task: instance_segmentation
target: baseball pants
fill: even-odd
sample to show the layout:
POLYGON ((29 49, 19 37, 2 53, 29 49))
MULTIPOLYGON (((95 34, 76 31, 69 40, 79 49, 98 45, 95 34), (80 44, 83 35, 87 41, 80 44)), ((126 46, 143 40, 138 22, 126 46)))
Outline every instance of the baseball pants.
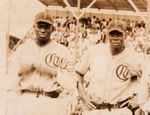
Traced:
POLYGON ((83 114, 81 115, 132 115, 131 109, 130 111, 129 109, 125 107, 126 108, 115 109, 111 109, 111 111, 107 110, 109 109, 94 110, 89 111, 87 110, 83 111, 83 114))
MULTIPOLYGON (((5 110, 3 107, 4 115, 69 115, 69 111, 68 108, 70 107, 71 103, 69 103, 71 99, 71 97, 67 97, 67 96, 64 98, 59 97, 57 98, 52 98, 42 95, 41 95, 38 97, 35 96, 37 95, 27 93, 23 94, 20 94, 18 95, 14 93, 10 95, 9 96, 9 97, 5 103, 6 107, 5 110)), ((3 115, 2 113, 1 115, 3 115)))

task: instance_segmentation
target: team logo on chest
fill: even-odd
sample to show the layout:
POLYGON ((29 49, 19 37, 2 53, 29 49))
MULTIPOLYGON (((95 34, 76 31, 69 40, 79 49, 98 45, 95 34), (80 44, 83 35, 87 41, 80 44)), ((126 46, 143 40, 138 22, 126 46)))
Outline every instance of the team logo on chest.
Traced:
POLYGON ((47 65, 52 68, 56 68, 65 69, 69 72, 73 72, 74 68, 73 64, 65 59, 61 57, 54 53, 49 53, 44 57, 45 61, 46 65, 47 65))
POLYGON ((131 70, 130 71, 129 67, 123 64, 119 65, 116 69, 116 76, 120 79, 125 81, 129 78, 131 70))

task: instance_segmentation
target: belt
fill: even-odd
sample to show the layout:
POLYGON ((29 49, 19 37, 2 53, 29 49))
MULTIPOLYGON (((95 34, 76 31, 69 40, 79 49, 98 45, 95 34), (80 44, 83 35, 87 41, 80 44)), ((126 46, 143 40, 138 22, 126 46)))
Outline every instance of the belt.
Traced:
POLYGON ((127 99, 122 101, 115 104, 105 103, 98 104, 94 102, 90 102, 94 105, 95 105, 96 109, 109 109, 107 110, 111 111, 111 109, 115 109, 127 107, 128 104, 127 104, 122 107, 121 106, 123 103, 129 100, 129 98, 127 98, 127 99))
POLYGON ((39 95, 43 95, 51 98, 58 98, 60 94, 60 92, 56 91, 44 92, 46 91, 36 91, 25 89, 21 90, 21 92, 22 94, 27 93, 36 94, 36 97, 39 97, 39 95))
MULTIPOLYGON (((107 109, 111 111, 111 109, 115 109, 122 108, 120 106, 122 105, 119 103, 115 104, 105 103, 100 104, 96 104, 92 102, 96 107, 96 109, 107 109)), ((125 107, 125 106, 124 105, 124 107, 125 107)))

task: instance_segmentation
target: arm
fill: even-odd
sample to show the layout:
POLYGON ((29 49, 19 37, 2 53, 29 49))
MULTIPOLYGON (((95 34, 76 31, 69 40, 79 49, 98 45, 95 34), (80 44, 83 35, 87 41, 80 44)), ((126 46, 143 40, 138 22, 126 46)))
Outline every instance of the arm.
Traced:
POLYGON ((84 88, 83 85, 84 80, 83 82, 84 77, 83 79, 84 76, 80 73, 77 71, 75 72, 78 79, 77 90, 78 88, 78 93, 82 101, 86 108, 86 109, 91 110, 92 109, 96 109, 96 107, 92 102, 92 101, 88 95, 87 96, 84 88))
POLYGON ((6 86, 6 90, 9 91, 18 90, 19 86, 19 82, 21 78, 22 71, 23 69, 20 63, 21 63, 22 57, 25 56, 21 54, 24 53, 24 48, 21 46, 19 46, 16 51, 9 56, 8 61, 8 74, 6 78, 6 83, 7 81, 6 86))
POLYGON ((150 68, 149 70, 150 64, 149 60, 146 56, 145 60, 145 64, 144 62, 142 69, 142 74, 139 85, 138 90, 138 101, 139 105, 142 110, 142 111, 146 112, 150 112, 150 96, 149 98, 150 94, 150 83, 149 85, 150 81, 150 68))
POLYGON ((88 95, 86 93, 84 87, 84 77, 86 76, 84 76, 87 72, 87 71, 90 66, 90 54, 89 49, 86 53, 85 51, 85 54, 84 54, 76 65, 75 68, 75 73, 78 79, 77 90, 78 88, 78 93, 82 101, 86 108, 87 109, 95 109, 96 107, 91 103, 92 101, 88 95))
POLYGON ((79 95, 81 98, 81 100, 84 96, 85 98, 85 93, 83 85, 83 75, 76 71, 77 72, 75 72, 78 79, 78 81, 77 86, 79 95))
POLYGON ((149 88, 149 82, 148 84, 149 81, 146 77, 148 76, 142 76, 138 90, 138 102, 140 106, 141 109, 145 112, 150 112, 150 104, 149 91, 150 91, 149 88))

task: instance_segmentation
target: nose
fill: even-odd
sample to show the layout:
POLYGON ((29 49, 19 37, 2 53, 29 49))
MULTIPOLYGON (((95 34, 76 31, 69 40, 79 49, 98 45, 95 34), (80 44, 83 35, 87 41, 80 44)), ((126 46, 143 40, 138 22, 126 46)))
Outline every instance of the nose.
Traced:
POLYGON ((43 33, 45 33, 46 30, 43 28, 42 28, 39 30, 43 33))

